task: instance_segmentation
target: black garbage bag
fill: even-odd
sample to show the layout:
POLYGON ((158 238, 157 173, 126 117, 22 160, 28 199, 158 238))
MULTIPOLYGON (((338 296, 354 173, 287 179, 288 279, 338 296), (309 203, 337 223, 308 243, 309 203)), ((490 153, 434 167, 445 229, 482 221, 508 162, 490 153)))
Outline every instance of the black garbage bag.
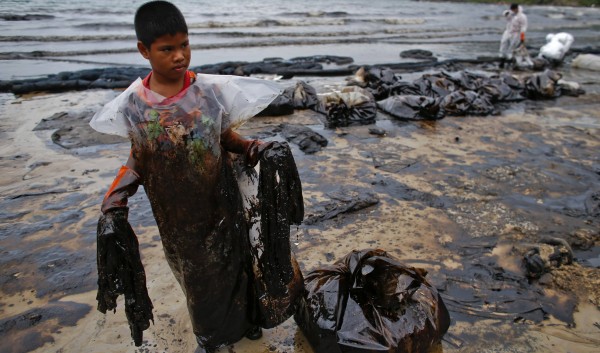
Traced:
POLYGON ((418 87, 420 91, 420 95, 438 98, 443 97, 460 89, 459 82, 450 75, 443 72, 433 74, 424 74, 413 82, 414 85, 418 87))
POLYGON ((466 90, 468 91, 458 91, 450 93, 441 99, 440 106, 443 111, 446 115, 458 116, 471 115, 483 115, 481 116, 492 114, 495 110, 493 105, 486 96, 477 94, 477 92, 466 90))
POLYGON ((105 314, 107 310, 116 310, 116 298, 123 293, 125 297, 125 311, 135 345, 140 347, 143 337, 143 331, 148 329, 153 318, 152 311, 153 307, 147 291, 145 272, 141 260, 137 238, 127 219, 129 209, 125 207, 111 210, 101 216, 98 222, 97 231, 97 253, 98 287, 97 298, 99 311, 105 314))
POLYGON ((372 124, 376 121, 377 107, 374 97, 365 89, 354 86, 344 87, 341 92, 335 92, 324 97, 324 104, 326 111, 326 117, 327 121, 326 125, 328 128, 341 127, 353 125, 365 125, 372 124))
POLYGON ((262 111, 255 116, 278 116, 289 115, 294 113, 294 103, 292 98, 292 94, 291 90, 286 90, 278 96, 262 111))
POLYGON ((383 99, 389 96, 398 95, 422 95, 420 88, 417 84, 409 82, 403 81, 399 81, 389 88, 389 92, 388 96, 381 98, 383 99))
POLYGON ((416 120, 437 120, 444 117, 443 111, 440 108, 439 103, 439 99, 431 97, 412 95, 403 95, 401 96, 392 96, 377 103, 378 108, 391 115, 399 119, 416 120))
POLYGON ((492 103, 516 101, 520 101, 525 99, 521 94, 522 89, 520 88, 515 89, 510 86, 506 81, 499 77, 492 77, 489 81, 480 86, 477 91, 481 95, 486 95, 492 103))
POLYGON ((439 343, 449 326, 450 320, 448 312, 436 289, 425 279, 426 271, 403 265, 384 251, 378 249, 372 250, 354 251, 332 265, 310 272, 305 278, 306 295, 301 302, 294 317, 299 326, 308 339, 316 353, 374 353, 389 352, 402 353, 427 352, 435 344, 439 343))
POLYGON ((400 77, 395 74, 390 68, 370 68, 367 70, 361 67, 355 74, 356 80, 359 86, 366 89, 373 95, 376 100, 380 100, 386 98, 392 93, 392 89, 398 84, 400 77))
POLYGON ((524 79, 524 95, 530 99, 550 99, 558 97, 561 95, 561 86, 557 83, 563 76, 559 73, 551 70, 547 70, 542 73, 535 74, 524 79))
POLYGON ((283 94, 292 97, 293 104, 295 109, 307 109, 318 110, 319 106, 319 100, 317 94, 316 89, 312 86, 303 81, 298 81, 295 86, 290 87, 286 88, 283 94))

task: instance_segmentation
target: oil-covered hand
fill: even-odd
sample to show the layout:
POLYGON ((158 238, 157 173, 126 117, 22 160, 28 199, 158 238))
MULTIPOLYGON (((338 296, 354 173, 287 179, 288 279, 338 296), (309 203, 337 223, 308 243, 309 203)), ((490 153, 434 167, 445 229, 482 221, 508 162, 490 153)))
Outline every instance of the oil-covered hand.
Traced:
POLYGON ((523 32, 521 32, 520 36, 520 40, 521 44, 524 44, 525 40, 525 33, 523 32))
POLYGON ((125 310, 132 336, 136 346, 142 345, 143 330, 147 329, 153 319, 152 311, 153 307, 147 291, 145 273, 140 257, 139 246, 136 235, 128 222, 128 207, 110 209, 99 218, 97 230, 97 252, 98 286, 97 298, 98 304, 98 310, 105 314, 107 310, 116 310, 116 298, 121 294, 125 295, 125 310))
POLYGON ((274 142, 265 142, 257 140, 253 140, 248 147, 245 154, 246 161, 246 165, 250 167, 254 167, 258 162, 261 158, 264 152, 269 149, 273 146, 274 142))

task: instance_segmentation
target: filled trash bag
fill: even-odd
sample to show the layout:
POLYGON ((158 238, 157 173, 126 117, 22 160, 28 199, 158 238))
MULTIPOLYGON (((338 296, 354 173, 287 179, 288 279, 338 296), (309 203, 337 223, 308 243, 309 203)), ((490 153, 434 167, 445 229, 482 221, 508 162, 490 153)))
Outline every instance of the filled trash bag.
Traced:
POLYGON ((366 69, 363 66, 356 71, 353 81, 349 84, 358 86, 367 90, 373 95, 376 100, 384 99, 391 95, 394 88, 400 82, 399 79, 391 69, 385 68, 374 68, 366 69))
POLYGON ((571 66, 575 68, 581 69, 585 69, 595 71, 600 71, 600 55, 588 54, 580 54, 572 61, 571 66))
POLYGON ((326 117, 327 121, 326 126, 330 128, 354 125, 366 125, 375 123, 377 108, 374 97, 367 90, 354 86, 344 87, 341 92, 337 92, 324 96, 324 105, 326 112, 326 117))
POLYGON ((109 310, 116 310, 116 300, 119 295, 125 295, 125 310, 132 337, 136 346, 141 346, 143 338, 143 331, 148 329, 153 318, 152 310, 153 306, 147 292, 145 272, 141 260, 137 238, 127 219, 128 208, 112 209, 100 217, 97 228, 97 255, 98 285, 97 298, 99 311, 105 314, 109 310))
POLYGON ((495 109, 493 105, 486 96, 480 95, 476 92, 472 91, 456 91, 447 95, 441 99, 440 106, 445 115, 459 116, 470 115, 488 115, 493 113, 495 109))
POLYGON ((257 324, 264 328, 275 327, 292 316, 304 289, 303 277, 290 246, 290 225, 301 223, 304 217, 304 209, 301 183, 293 156, 287 143, 272 142, 262 155, 256 168, 248 168, 238 165, 237 180, 244 205, 249 232, 254 279, 253 283, 257 304, 255 316, 257 324))
POLYGON ((574 37, 570 34, 565 32, 561 32, 556 34, 551 33, 546 36, 546 44, 541 47, 538 55, 555 64, 559 63, 563 61, 564 57, 569 50, 574 41, 574 37))
POLYGON ((424 74, 413 82, 419 89, 422 95, 436 98, 443 97, 460 89, 460 84, 450 75, 443 72, 433 74, 424 74))
POLYGON ((295 86, 290 87, 286 88, 283 94, 292 97, 293 105, 295 109, 307 109, 318 110, 319 106, 319 100, 315 88, 303 81, 298 81, 295 86))
POLYGON ((563 76, 559 73, 551 70, 547 70, 542 73, 535 74, 524 79, 524 95, 530 99, 550 99, 558 97, 562 94, 561 87, 558 82, 563 76))
POLYGON ((450 321, 448 312, 436 289, 425 279, 426 271, 403 265, 383 250, 363 250, 352 252, 332 265, 310 272, 305 278, 306 295, 303 299, 294 318, 312 346, 316 353, 375 353, 388 352, 403 353, 428 352, 433 345, 438 344, 449 327, 450 321))
POLYGON ((416 120, 437 120, 443 118, 444 114, 439 105, 439 99, 431 97, 411 95, 404 95, 400 96, 392 96, 377 103, 378 108, 387 113, 399 119, 416 120))
POLYGON ((487 97, 491 103, 516 101, 520 101, 526 99, 521 94, 523 87, 521 83, 512 76, 504 74, 500 76, 493 76, 487 81, 479 87, 477 91, 479 94, 487 96, 487 97))

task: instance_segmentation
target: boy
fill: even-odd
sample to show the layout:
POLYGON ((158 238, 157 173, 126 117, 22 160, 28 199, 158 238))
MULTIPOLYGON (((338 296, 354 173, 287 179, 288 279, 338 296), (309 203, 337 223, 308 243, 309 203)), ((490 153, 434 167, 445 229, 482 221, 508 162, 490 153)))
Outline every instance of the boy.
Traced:
POLYGON ((504 68, 505 62, 513 60, 513 52, 517 49, 520 44, 524 44, 525 38, 525 33, 527 29, 527 18, 522 9, 522 7, 515 3, 510 5, 510 10, 505 10, 503 14, 506 18, 507 24, 500 43, 500 55, 501 59, 500 68, 504 68))
MULTIPOLYGON (((235 342, 245 336, 256 340, 263 334, 255 319, 256 306, 253 289, 247 232, 240 193, 233 173, 229 152, 243 155, 247 165, 254 166, 266 144, 241 138, 232 128, 238 120, 249 118, 264 109, 280 92, 274 83, 247 78, 216 78, 187 71, 191 56, 186 22, 180 11, 171 3, 164 1, 152 1, 141 6, 134 17, 139 53, 150 62, 152 70, 146 78, 137 81, 93 118, 91 124, 96 130, 128 136, 133 144, 126 166, 122 167, 102 202, 103 222, 127 217, 127 200, 142 184, 148 196, 158 226, 167 260, 185 295, 192 324, 201 352, 210 352, 218 347, 235 342), (228 83, 235 80, 251 88, 245 89, 228 83)), ((141 331, 148 327, 152 308, 149 298, 145 311, 145 324, 138 328, 136 344, 141 342, 141 331)), ((112 262, 100 256, 101 247, 99 234, 99 310, 102 305, 101 261, 112 262)), ((127 303, 133 308, 144 300, 131 304, 126 295, 126 311, 130 319, 127 303)), ((99 225, 99 233, 112 228, 99 225)), ((145 291, 145 277, 142 270, 142 286, 145 291)))

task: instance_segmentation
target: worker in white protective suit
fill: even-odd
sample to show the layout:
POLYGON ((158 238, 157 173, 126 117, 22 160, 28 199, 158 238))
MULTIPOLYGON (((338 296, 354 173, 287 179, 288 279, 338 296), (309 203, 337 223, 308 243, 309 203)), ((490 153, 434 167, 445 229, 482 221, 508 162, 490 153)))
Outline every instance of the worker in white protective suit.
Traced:
POLYGON ((503 34, 500 45, 500 55, 501 59, 500 68, 504 68, 505 63, 508 61, 512 61, 514 52, 518 48, 520 44, 524 44, 525 38, 525 33, 527 29, 527 18, 523 11, 522 7, 515 3, 510 5, 510 10, 505 10, 503 14, 506 18, 507 22, 506 28, 503 34))

